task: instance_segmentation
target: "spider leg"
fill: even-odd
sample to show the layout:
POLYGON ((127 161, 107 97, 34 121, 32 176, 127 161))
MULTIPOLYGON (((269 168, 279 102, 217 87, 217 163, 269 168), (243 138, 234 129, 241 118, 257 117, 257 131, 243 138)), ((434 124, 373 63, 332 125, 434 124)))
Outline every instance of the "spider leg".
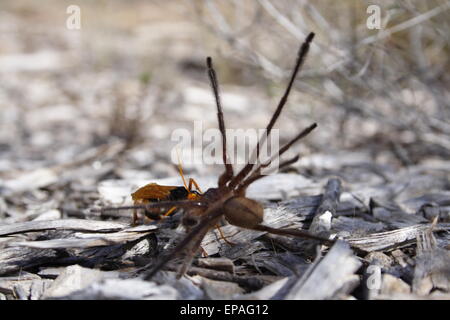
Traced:
POLYGON ((204 229, 201 233, 197 234, 196 238, 191 245, 187 248, 187 252, 182 264, 179 269, 177 273, 177 277, 178 279, 182 277, 186 272, 192 263, 193 259, 194 259, 195 255, 199 249, 203 252, 202 253, 207 255, 206 251, 201 247, 201 243, 204 237, 209 230, 210 229, 204 229))
MULTIPOLYGON (((262 165, 261 165, 247 178, 237 187, 236 191, 239 195, 244 196, 247 188, 250 184, 257 180, 266 176, 268 174, 263 174, 261 173, 261 169, 262 165)), ((277 169, 280 170, 298 161, 299 157, 299 155, 296 156, 281 163, 279 165, 277 169)), ((268 165, 271 163, 267 164, 268 165)))
POLYGON ((215 225, 217 220, 224 213, 218 208, 214 208, 208 210, 204 219, 199 222, 199 224, 191 229, 191 230, 185 237, 170 253, 163 257, 145 274, 144 279, 149 280, 171 260, 186 248, 188 247, 191 252, 193 248, 198 248, 199 244, 200 244, 203 237, 210 228, 215 225), (195 245, 198 243, 198 246, 195 245))
POLYGON ((170 210, 174 206, 181 208, 207 207, 208 205, 204 202, 200 201, 184 200, 178 201, 167 201, 155 202, 146 204, 142 204, 126 206, 113 207, 93 208, 90 209, 91 212, 100 212, 124 210, 139 209, 150 209, 157 208, 170 210))
POLYGON ((226 132, 223 113, 221 103, 219 91, 219 87, 215 70, 213 67, 212 60, 209 56, 206 61, 207 63, 208 73, 213 91, 216 103, 219 128, 222 138, 222 152, 223 162, 225 167, 225 171, 219 178, 219 187, 224 186, 234 176, 232 164, 228 161, 227 148, 226 136, 226 132))
POLYGON ((263 231, 274 234, 294 237, 315 240, 319 241, 324 244, 328 246, 332 246, 335 242, 336 241, 332 240, 318 236, 303 230, 293 229, 274 228, 263 225, 258 225, 250 229, 259 231, 263 231))
POLYGON ((294 82, 297 75, 300 69, 309 50, 310 44, 314 37, 314 33, 311 32, 301 46, 298 52, 296 63, 293 71, 291 75, 290 80, 284 94, 280 100, 279 103, 266 128, 266 134, 262 136, 258 142, 255 150, 253 151, 252 158, 242 170, 236 175, 232 179, 229 183, 229 187, 232 189, 240 183, 251 171, 256 161, 259 157, 259 151, 260 145, 262 145, 269 136, 271 131, 281 112, 286 103, 294 82))
MULTIPOLYGON (((279 149, 277 153, 270 158, 267 162, 258 165, 252 174, 242 181, 237 188, 237 192, 242 194, 249 185, 256 180, 262 178, 267 174, 261 174, 261 169, 269 166, 275 158, 275 157, 279 157, 283 154, 295 143, 309 134, 313 130, 318 126, 314 123, 300 132, 300 133, 279 149)), ((296 156, 293 158, 285 161, 280 164, 277 169, 281 169, 295 162, 299 159, 299 156, 296 156)))

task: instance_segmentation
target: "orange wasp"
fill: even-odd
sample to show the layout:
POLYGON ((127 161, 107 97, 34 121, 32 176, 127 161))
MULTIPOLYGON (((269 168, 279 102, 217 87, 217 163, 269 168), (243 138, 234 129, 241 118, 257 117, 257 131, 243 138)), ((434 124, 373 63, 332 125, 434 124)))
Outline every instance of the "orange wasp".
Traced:
MULTIPOLYGON (((177 205, 172 207, 162 215, 161 214, 160 209, 154 208, 153 209, 145 205, 150 203, 161 202, 187 200, 191 201, 200 200, 202 196, 202 192, 198 184, 193 178, 189 178, 189 182, 187 184, 180 162, 178 166, 180 176, 181 176, 184 186, 164 186, 154 183, 150 183, 140 188, 131 194, 132 199, 134 204, 132 225, 136 225, 138 218, 137 212, 139 208, 138 205, 144 205, 144 213, 146 217, 152 220, 158 220, 169 216, 177 209, 177 205), (193 190, 194 186, 196 190, 193 190)), ((227 240, 222 231, 219 224, 215 226, 219 232, 221 239, 233 246, 233 243, 227 240)), ((185 216, 181 223, 186 226, 192 224, 189 216, 185 216)))
MULTIPOLYGON (((182 169, 181 164, 178 166, 180 175, 183 181, 183 186, 164 186, 154 183, 150 183, 140 188, 131 194, 132 199, 135 206, 145 204, 164 201, 196 200, 200 199, 202 192, 194 179, 190 178, 187 185, 182 169), (194 186, 196 190, 192 190, 194 186)), ((145 216, 153 220, 158 220, 162 218, 158 209, 153 209, 145 207, 144 212, 145 216)), ((136 206, 133 210, 133 217, 132 224, 135 225, 137 221, 138 217, 137 213, 138 209, 136 206)), ((172 206, 167 212, 162 215, 166 217, 172 214, 177 208, 176 206, 172 206)))
MULTIPOLYGON (((286 103, 297 74, 309 49, 314 33, 310 33, 298 52, 296 63, 285 91, 266 128, 266 135, 261 137, 258 141, 252 157, 258 161, 250 161, 235 175, 232 164, 228 161, 225 125, 219 93, 219 87, 215 71, 210 57, 206 58, 208 73, 216 104, 219 128, 222 139, 222 153, 225 170, 218 178, 218 187, 209 189, 204 193, 198 195, 191 190, 192 185, 183 187, 187 193, 186 200, 168 200, 170 192, 177 187, 167 187, 160 197, 163 201, 151 203, 146 203, 151 201, 145 195, 148 190, 151 198, 161 186, 150 184, 136 191, 135 199, 144 203, 127 207, 105 208, 94 211, 100 211, 124 209, 167 210, 172 211, 174 207, 184 210, 183 217, 181 223, 185 227, 187 234, 170 253, 164 256, 154 263, 146 267, 145 279, 149 279, 165 266, 168 262, 181 253, 185 252, 185 258, 178 272, 178 278, 185 274, 195 255, 201 248, 201 242, 208 231, 216 227, 224 219, 229 223, 239 227, 281 235, 313 239, 330 246, 334 241, 311 234, 304 230, 272 228, 263 224, 264 209, 258 202, 246 197, 246 190, 251 183, 266 176, 261 171, 269 166, 275 158, 271 157, 265 162, 260 162, 259 155, 260 146, 265 142, 286 103)), ((292 139, 280 148, 276 156, 280 157, 295 143, 309 134, 317 126, 315 123, 300 132, 292 139)), ((299 155, 279 163, 278 169, 283 169, 299 160, 299 155)))

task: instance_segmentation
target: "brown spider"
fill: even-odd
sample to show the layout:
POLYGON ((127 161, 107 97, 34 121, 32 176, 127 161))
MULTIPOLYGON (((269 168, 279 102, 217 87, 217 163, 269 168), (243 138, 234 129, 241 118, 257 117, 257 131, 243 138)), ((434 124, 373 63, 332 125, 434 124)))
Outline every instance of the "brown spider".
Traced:
MULTIPOLYGON (((164 201, 118 208, 104 208, 99 211, 123 209, 149 209, 171 210, 175 207, 184 209, 182 223, 188 232, 184 239, 168 254, 151 266, 145 277, 149 279, 175 256, 184 251, 186 254, 184 262, 178 272, 178 277, 182 276, 186 271, 200 247, 201 242, 209 230, 217 226, 223 217, 229 223, 239 227, 281 235, 314 239, 331 246, 334 241, 314 235, 302 230, 290 229, 280 229, 262 225, 264 211, 262 206, 256 201, 246 197, 246 189, 253 182, 264 177, 261 170, 268 167, 274 159, 273 157, 263 163, 258 161, 254 164, 251 160, 235 175, 233 167, 228 161, 226 137, 224 120, 219 93, 219 88, 215 71, 212 64, 212 60, 209 56, 206 61, 210 80, 216 102, 219 127, 222 139, 223 162, 226 170, 219 176, 217 188, 211 188, 194 199, 175 201, 164 201)), ((266 135, 261 137, 253 153, 258 160, 260 147, 268 137, 286 102, 298 72, 309 49, 314 33, 310 33, 299 50, 295 66, 284 94, 266 128, 266 135)), ((277 155, 280 156, 284 153, 295 143, 310 133, 318 125, 314 123, 302 131, 286 144, 280 148, 277 155)), ((298 155, 290 159, 280 162, 278 168, 282 169, 294 163, 299 159, 298 155)))

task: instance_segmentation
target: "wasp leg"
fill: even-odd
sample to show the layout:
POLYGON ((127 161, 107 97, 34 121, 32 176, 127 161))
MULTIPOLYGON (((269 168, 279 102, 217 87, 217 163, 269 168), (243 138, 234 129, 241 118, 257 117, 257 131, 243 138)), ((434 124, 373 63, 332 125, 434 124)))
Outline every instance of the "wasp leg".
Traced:
POLYGON ((224 240, 225 242, 231 246, 235 246, 236 244, 228 240, 226 236, 224 235, 222 230, 219 224, 218 224, 215 226, 218 231, 220 235, 220 239, 224 240))
POLYGON ((136 224, 137 220, 137 209, 133 209, 132 225, 132 226, 136 226, 137 222, 136 224))
POLYGON ((170 208, 163 216, 163 217, 167 217, 171 215, 176 209, 175 205, 174 207, 170 208))
MULTIPOLYGON (((135 208, 133 210, 132 222, 132 226, 136 226, 137 225, 138 215, 138 210, 139 209, 135 208)), ((141 201, 134 201, 134 205, 138 205, 142 203, 141 201)))
POLYGON ((194 185, 196 189, 199 193, 203 193, 200 188, 196 181, 192 178, 189 179, 188 191, 191 192, 192 190, 192 185, 194 185))
MULTIPOLYGON (((165 213, 162 216, 163 219, 171 215, 176 209, 175 205, 174 207, 172 207, 165 213)), ((147 216, 144 216, 144 220, 149 222, 153 222, 156 221, 160 222, 162 219, 158 217, 158 219, 153 219, 147 216)))
POLYGON ((204 248, 200 246, 200 248, 202 252, 201 255, 202 253, 202 257, 204 257, 204 258, 209 256, 207 252, 204 248))

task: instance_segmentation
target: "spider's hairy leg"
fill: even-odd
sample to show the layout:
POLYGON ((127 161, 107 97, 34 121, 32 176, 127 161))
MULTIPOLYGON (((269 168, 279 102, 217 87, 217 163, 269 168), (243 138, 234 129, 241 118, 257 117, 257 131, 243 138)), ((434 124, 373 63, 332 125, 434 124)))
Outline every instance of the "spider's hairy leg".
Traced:
POLYGON ((258 225, 254 227, 251 229, 259 231, 263 231, 274 234, 294 237, 314 240, 318 241, 328 246, 332 246, 335 242, 334 240, 327 239, 303 230, 294 229, 290 229, 274 228, 263 225, 258 225))
POLYGON ((204 237, 209 230, 209 228, 204 228, 202 232, 196 235, 196 236, 197 237, 192 240, 190 246, 189 244, 185 250, 185 254, 186 254, 182 264, 177 273, 177 279, 180 279, 186 272, 191 265, 196 253, 200 250, 198 249, 205 250, 200 246, 204 237))
MULTIPOLYGON (((261 167, 263 166, 259 166, 256 170, 237 187, 236 192, 237 193, 242 196, 245 196, 246 190, 249 185, 255 181, 266 176, 267 174, 262 174, 261 171, 261 167)), ((294 157, 284 161, 280 163, 277 169, 281 170, 296 162, 297 162, 300 157, 299 155, 294 156, 294 157)), ((273 173, 274 172, 270 172, 269 174, 273 173)))
POLYGON ((132 205, 128 206, 109 207, 97 208, 91 208, 90 211, 93 212, 98 212, 102 213, 103 212, 123 210, 140 209, 164 209, 169 210, 173 207, 182 208, 207 207, 207 203, 200 201, 189 201, 184 200, 180 201, 164 201, 145 204, 132 205))
POLYGON ((264 143, 269 136, 272 129, 283 109, 286 103, 293 85, 293 84, 309 50, 310 45, 315 35, 312 31, 306 38, 300 48, 298 52, 296 63, 292 73, 288 84, 284 94, 280 100, 278 105, 268 124, 266 128, 266 134, 262 136, 258 142, 256 147, 252 155, 252 161, 249 161, 247 165, 242 168, 240 172, 230 181, 229 186, 231 189, 238 185, 251 171, 253 167, 256 162, 255 160, 259 158, 259 150, 260 146, 264 143))
POLYGON ((145 274, 144 279, 149 280, 171 260, 180 253, 186 248, 194 249, 196 247, 198 248, 204 235, 208 232, 210 228, 214 226, 223 213, 218 206, 214 208, 208 209, 205 213, 205 217, 194 227, 190 231, 180 243, 167 255, 161 258, 153 267, 145 274))
POLYGON ((222 138, 222 152, 223 162, 225 167, 225 171, 219 178, 219 187, 224 186, 234 176, 232 164, 228 161, 227 146, 226 134, 226 130, 220 97, 219 91, 219 87, 217 78, 215 70, 213 66, 211 57, 208 57, 206 61, 207 63, 208 73, 213 91, 215 99, 217 110, 218 123, 222 138))
MULTIPOLYGON (((246 189, 251 183, 265 176, 265 175, 261 173, 261 169, 269 166, 275 158, 275 157, 279 157, 287 151, 294 144, 298 141, 306 136, 317 127, 317 123, 313 123, 313 124, 301 131, 300 133, 279 149, 277 153, 272 156, 267 162, 258 165, 258 167, 254 170, 252 174, 242 181, 237 188, 237 192, 242 193, 242 191, 246 189)), ((280 163, 277 169, 281 169, 295 162, 299 159, 298 155, 293 158, 280 163)))

